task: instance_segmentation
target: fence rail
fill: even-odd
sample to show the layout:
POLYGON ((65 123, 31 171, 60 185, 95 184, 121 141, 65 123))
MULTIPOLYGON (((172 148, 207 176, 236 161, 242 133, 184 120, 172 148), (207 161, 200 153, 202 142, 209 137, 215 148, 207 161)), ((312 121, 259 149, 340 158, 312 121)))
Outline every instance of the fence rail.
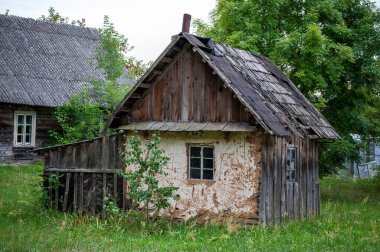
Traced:
POLYGON ((87 212, 94 213, 101 213, 104 217, 105 213, 104 204, 107 198, 112 198, 117 205, 123 209, 128 209, 129 203, 126 197, 126 184, 124 179, 117 174, 124 170, 124 164, 121 151, 124 149, 124 134, 118 134, 111 136, 107 136, 77 143, 66 145, 52 147, 38 150, 39 154, 44 156, 45 160, 44 175, 44 188, 47 193, 49 205, 57 210, 78 212, 80 214, 87 212))

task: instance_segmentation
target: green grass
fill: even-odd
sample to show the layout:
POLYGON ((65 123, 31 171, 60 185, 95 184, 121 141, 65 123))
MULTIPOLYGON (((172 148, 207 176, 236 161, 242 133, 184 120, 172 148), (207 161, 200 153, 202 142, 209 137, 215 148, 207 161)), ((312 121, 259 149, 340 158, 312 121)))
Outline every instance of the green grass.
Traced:
POLYGON ((295 221, 280 225, 265 227, 242 228, 238 229, 233 224, 222 227, 214 225, 199 226, 189 223, 178 225, 171 225, 163 222, 155 224, 144 222, 140 220, 134 223, 124 218, 115 218, 102 221, 94 217, 78 217, 72 214, 66 214, 42 209, 39 204, 38 182, 42 168, 40 164, 26 167, 0 167, 0 251, 96 251, 100 250, 113 251, 128 251, 132 250, 155 251, 261 251, 380 251, 380 179, 350 181, 334 178, 326 178, 321 181, 322 209, 319 217, 303 221, 295 221))

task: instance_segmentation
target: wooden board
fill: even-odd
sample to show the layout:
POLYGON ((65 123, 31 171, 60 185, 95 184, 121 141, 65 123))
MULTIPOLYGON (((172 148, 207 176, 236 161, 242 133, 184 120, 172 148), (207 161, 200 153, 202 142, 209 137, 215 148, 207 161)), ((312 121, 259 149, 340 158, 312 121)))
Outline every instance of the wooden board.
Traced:
POLYGON ((172 121, 176 122, 180 121, 185 122, 189 121, 204 122, 248 122, 249 115, 239 101, 235 98, 230 90, 224 87, 223 81, 216 75, 212 74, 212 70, 207 64, 203 63, 199 55, 189 49, 186 50, 163 76, 161 80, 152 88, 147 93, 144 98, 135 103, 132 109, 132 120, 136 122, 149 121, 172 121))
MULTIPOLYGON (((56 174, 61 176, 61 183, 63 187, 58 189, 52 188, 51 183, 46 183, 48 190, 51 206, 58 210, 78 212, 81 216, 84 212, 101 213, 104 218, 106 213, 103 208, 105 196, 108 194, 113 197, 117 203, 119 197, 124 198, 121 184, 123 179, 117 175, 124 169, 123 157, 121 156, 125 141, 123 133, 118 135, 108 136, 87 141, 76 144, 66 145, 46 150, 46 159, 44 173, 46 178, 51 174, 56 174)), ((122 207, 121 202, 118 206, 122 207)))
POLYGON ((282 222, 288 218, 293 219, 301 219, 313 216, 319 213, 320 205, 320 197, 318 173, 318 151, 315 140, 303 139, 292 136, 291 143, 285 138, 276 138, 272 136, 267 136, 263 138, 262 147, 262 166, 260 192, 259 217, 261 223, 282 222), (287 181, 286 174, 286 149, 289 144, 297 148, 297 156, 296 181, 287 181))

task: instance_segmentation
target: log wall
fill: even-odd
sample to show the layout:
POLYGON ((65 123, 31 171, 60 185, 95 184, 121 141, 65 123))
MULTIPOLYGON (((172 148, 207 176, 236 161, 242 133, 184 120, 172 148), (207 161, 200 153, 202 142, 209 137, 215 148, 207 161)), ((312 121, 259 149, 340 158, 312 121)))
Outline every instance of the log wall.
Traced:
POLYGON ((291 144, 297 147, 296 162, 297 164, 295 181, 286 181, 286 148, 289 143, 288 139, 271 136, 267 134, 263 137, 262 150, 262 163, 260 191, 260 212, 259 214, 260 222, 265 224, 273 222, 281 222, 287 219, 304 219, 318 214, 320 209, 320 198, 318 168, 318 152, 316 140, 303 139, 292 136, 291 144))
POLYGON ((33 149, 32 147, 13 147, 14 135, 14 111, 36 111, 36 132, 35 147, 42 147, 48 144, 50 140, 48 132, 50 130, 59 130, 60 128, 58 123, 54 115, 54 108, 37 107, 22 105, 0 104, 0 162, 24 159, 34 159, 35 157, 29 151, 33 149))
POLYGON ((117 135, 107 136, 77 143, 39 150, 39 154, 44 156, 45 160, 44 176, 45 180, 45 188, 47 192, 50 206, 58 210, 78 212, 80 214, 85 212, 106 214, 103 207, 107 195, 113 198, 120 208, 126 209, 127 205, 125 197, 125 181, 117 174, 124 170, 124 162, 120 151, 124 149, 124 137, 122 133, 117 135), (50 179, 53 174, 59 177, 60 186, 58 188, 54 185, 55 181, 50 179))

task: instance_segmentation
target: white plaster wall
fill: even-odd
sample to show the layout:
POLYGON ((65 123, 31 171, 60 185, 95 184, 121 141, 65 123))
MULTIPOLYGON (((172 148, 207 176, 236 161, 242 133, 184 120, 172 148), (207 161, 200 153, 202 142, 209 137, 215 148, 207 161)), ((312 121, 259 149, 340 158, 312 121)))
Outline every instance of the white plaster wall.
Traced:
POLYGON ((260 152, 261 142, 258 133, 224 133, 220 132, 204 133, 180 133, 171 132, 167 133, 161 133, 161 146, 170 160, 166 168, 168 176, 159 178, 161 185, 166 185, 171 184, 179 188, 176 193, 180 196, 175 200, 171 200, 171 207, 162 214, 177 219, 187 219, 196 217, 200 215, 212 215, 227 214, 242 217, 257 216, 258 205, 255 196, 258 192, 260 177, 260 152), (214 181, 206 180, 196 180, 188 179, 188 148, 189 144, 198 144, 214 145, 215 161, 215 166, 214 181))

